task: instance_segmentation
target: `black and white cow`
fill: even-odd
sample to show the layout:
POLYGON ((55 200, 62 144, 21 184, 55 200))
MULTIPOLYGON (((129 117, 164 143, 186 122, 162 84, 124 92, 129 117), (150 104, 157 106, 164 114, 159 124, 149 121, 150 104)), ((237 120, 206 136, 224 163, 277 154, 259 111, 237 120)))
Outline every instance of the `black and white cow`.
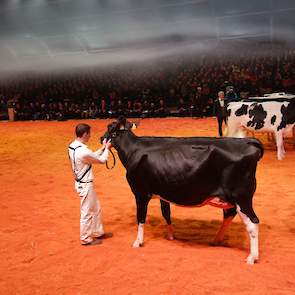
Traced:
POLYGON ((131 124, 123 116, 109 125, 106 132, 102 138, 111 138, 112 145, 117 151, 120 159, 127 171, 126 176, 131 189, 135 196, 137 208, 138 234, 133 246, 138 247, 144 244, 144 225, 146 218, 148 204, 153 195, 158 196, 161 201, 162 214, 168 224, 168 229, 171 238, 173 234, 170 217, 170 202, 182 206, 195 206, 212 205, 223 209, 224 215, 223 223, 215 238, 216 243, 220 242, 223 238, 225 230, 238 211, 250 236, 250 253, 247 259, 247 263, 252 264, 258 259, 258 226, 259 220, 252 207, 252 200, 256 187, 256 180, 255 176, 257 163, 263 154, 263 148, 260 141, 251 137, 242 139, 236 138, 177 137, 138 137, 131 130, 131 124))
POLYGON ((285 133, 292 129, 295 123, 295 99, 288 101, 265 101, 261 102, 257 101, 249 101, 233 102, 229 103, 227 108, 228 112, 227 125, 227 137, 245 137, 246 135, 245 130, 264 132, 273 132, 276 138, 277 152, 277 157, 280 161, 284 158, 285 152, 283 141, 283 137, 285 133))

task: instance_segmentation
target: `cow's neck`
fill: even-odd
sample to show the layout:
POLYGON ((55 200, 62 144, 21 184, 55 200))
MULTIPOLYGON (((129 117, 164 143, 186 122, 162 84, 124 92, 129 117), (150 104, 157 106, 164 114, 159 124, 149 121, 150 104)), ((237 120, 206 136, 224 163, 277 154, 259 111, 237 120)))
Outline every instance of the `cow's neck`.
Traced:
POLYGON ((128 159, 135 149, 136 138, 137 138, 131 131, 127 131, 123 133, 122 133, 119 138, 116 146, 116 149, 118 153, 120 159, 125 168, 126 168, 128 160, 128 159))

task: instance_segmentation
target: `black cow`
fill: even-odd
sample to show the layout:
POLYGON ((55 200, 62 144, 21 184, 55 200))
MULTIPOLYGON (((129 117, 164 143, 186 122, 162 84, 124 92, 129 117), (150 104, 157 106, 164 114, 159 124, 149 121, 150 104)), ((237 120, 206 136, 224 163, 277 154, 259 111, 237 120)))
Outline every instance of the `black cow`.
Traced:
POLYGON ((263 154, 263 148, 261 142, 253 138, 217 138, 195 137, 181 138, 169 137, 138 137, 131 130, 132 124, 122 117, 108 125, 108 129, 102 138, 111 138, 112 145, 117 151, 120 159, 127 171, 126 178, 135 196, 137 208, 138 234, 133 246, 138 247, 143 244, 144 236, 144 225, 146 218, 148 204, 153 195, 159 196, 161 200, 162 215, 166 220, 170 229, 170 238, 172 234, 169 202, 184 206, 202 206, 208 204, 218 207, 223 208, 224 216, 223 223, 215 238, 215 242, 220 242, 223 238, 225 229, 238 212, 246 226, 250 239, 250 253, 247 259, 247 263, 252 264, 258 259, 258 226, 259 220, 252 207, 252 200, 256 187, 256 181, 255 176, 257 163, 263 154))

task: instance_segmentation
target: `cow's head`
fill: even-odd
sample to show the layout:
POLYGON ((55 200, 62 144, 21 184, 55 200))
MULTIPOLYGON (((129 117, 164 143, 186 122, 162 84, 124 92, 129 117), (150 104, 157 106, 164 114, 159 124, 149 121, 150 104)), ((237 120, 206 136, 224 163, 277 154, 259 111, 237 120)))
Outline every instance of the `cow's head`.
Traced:
POLYGON ((132 129, 136 129, 136 128, 138 124, 136 124, 126 120, 127 119, 123 116, 119 116, 117 120, 111 123, 107 126, 107 130, 103 136, 101 138, 101 144, 104 139, 110 140, 108 139, 110 139, 113 146, 116 148, 116 139, 120 137, 120 135, 127 131, 132 129))

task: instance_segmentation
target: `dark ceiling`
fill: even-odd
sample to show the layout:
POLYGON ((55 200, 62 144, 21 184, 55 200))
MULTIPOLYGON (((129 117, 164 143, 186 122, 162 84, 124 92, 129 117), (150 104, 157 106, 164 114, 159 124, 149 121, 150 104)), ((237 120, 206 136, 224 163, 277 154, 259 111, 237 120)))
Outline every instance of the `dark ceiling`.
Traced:
POLYGON ((104 61, 105 62, 131 60, 137 56, 148 56, 152 53, 166 54, 167 49, 180 49, 188 44, 202 47, 203 42, 225 42, 229 40, 245 40, 259 42, 283 42, 294 45, 295 39, 295 0, 248 0, 244 1, 230 0, 197 0, 193 1, 159 0, 48 0, 1 0, 0 5, 0 60, 1 70, 25 68, 29 66, 36 67, 40 66, 49 68, 53 65, 64 67, 74 64, 79 65, 90 65, 104 61))

